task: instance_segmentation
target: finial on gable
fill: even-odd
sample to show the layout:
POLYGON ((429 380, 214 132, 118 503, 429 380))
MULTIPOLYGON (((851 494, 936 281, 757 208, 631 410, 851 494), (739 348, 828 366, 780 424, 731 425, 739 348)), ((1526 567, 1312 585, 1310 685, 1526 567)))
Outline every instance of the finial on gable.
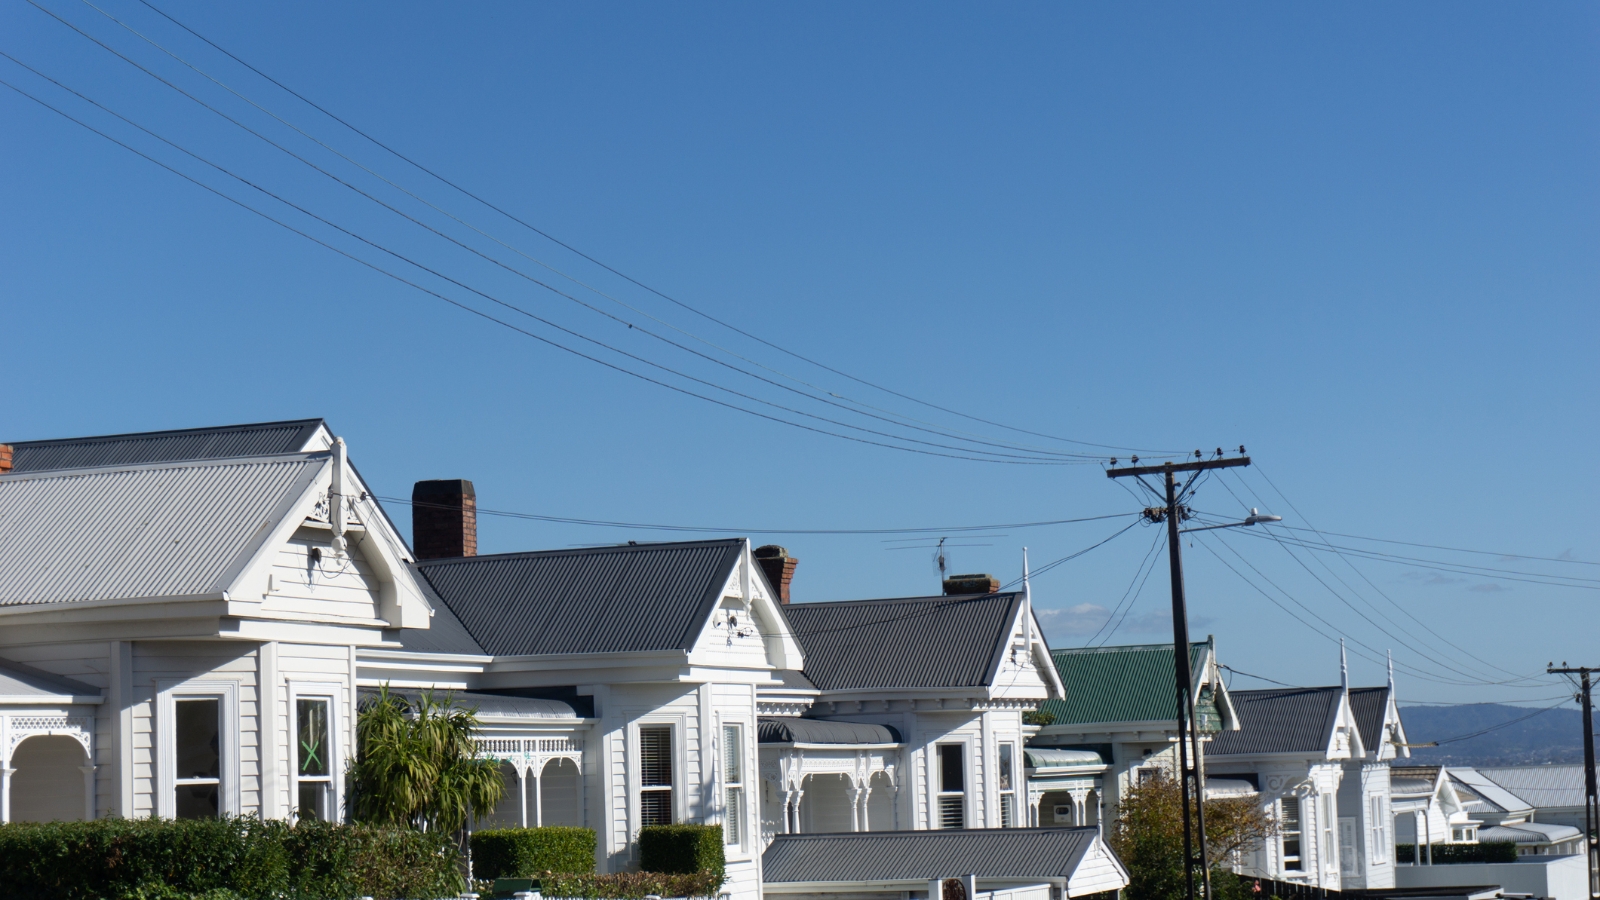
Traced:
POLYGON ((1387 652, 1387 685, 1391 701, 1393 703, 1394 689, 1394 669, 1392 657, 1392 650, 1387 652))
POLYGON ((1349 691, 1349 682, 1347 661, 1344 638, 1340 638, 1341 660, 1341 688, 1347 695, 1349 691))
POLYGON ((1025 631, 1027 648, 1029 659, 1032 659, 1034 650, 1033 631, 1033 618, 1031 602, 1031 589, 1027 548, 1023 546, 1023 620, 1022 624, 1025 631))

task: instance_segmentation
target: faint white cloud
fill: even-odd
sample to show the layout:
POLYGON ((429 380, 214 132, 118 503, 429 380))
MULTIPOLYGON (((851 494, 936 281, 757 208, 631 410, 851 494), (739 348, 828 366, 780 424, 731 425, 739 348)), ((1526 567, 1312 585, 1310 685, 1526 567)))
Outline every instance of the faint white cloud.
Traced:
POLYGON ((1498 583, 1480 583, 1468 587, 1467 590, 1482 593, 1495 593, 1508 591, 1510 589, 1498 583))
MULTIPOLYGON (((1109 630, 1108 622, 1115 627, 1115 634, 1165 636, 1170 640, 1172 625, 1170 613, 1162 610, 1152 610, 1134 614, 1120 613, 1121 623, 1110 622, 1111 610, 1099 604, 1083 603, 1064 609, 1040 609, 1035 612, 1050 640, 1090 636, 1105 629, 1109 630)), ((1190 616, 1191 630, 1210 626, 1215 619, 1203 616, 1190 616)))

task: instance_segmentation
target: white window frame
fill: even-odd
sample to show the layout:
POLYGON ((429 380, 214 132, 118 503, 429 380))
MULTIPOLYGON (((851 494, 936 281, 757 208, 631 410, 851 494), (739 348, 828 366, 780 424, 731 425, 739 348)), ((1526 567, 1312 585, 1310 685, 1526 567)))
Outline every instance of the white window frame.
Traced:
POLYGON ((1302 797, 1282 797, 1279 803, 1279 821, 1285 825, 1285 830, 1281 830, 1279 840, 1279 851, 1280 864, 1285 874, 1292 872, 1305 873, 1306 846, 1305 841, 1305 804, 1302 797), (1286 818, 1283 811, 1285 803, 1293 803, 1297 811, 1295 830, 1291 832, 1286 829, 1286 818), (1291 835, 1297 845, 1297 853, 1292 857, 1286 852, 1291 835), (1291 859, 1297 864, 1293 870, 1289 866, 1291 859))
POLYGON ((290 680, 288 684, 288 701, 287 730, 289 782, 289 813, 291 818, 297 816, 299 807, 298 738, 298 699, 327 700, 329 709, 328 727, 329 737, 328 757, 331 809, 327 821, 340 822, 343 818, 343 780, 341 776, 344 770, 342 731, 343 718, 341 701, 345 685, 331 682, 308 682, 290 680))
POLYGON ((153 807, 159 817, 172 818, 176 816, 176 700, 181 699, 219 699, 219 816, 241 815, 240 760, 239 681, 183 680, 178 681, 158 681, 154 740, 157 752, 157 794, 153 807))
POLYGON ((674 823, 687 823, 685 789, 686 750, 685 746, 686 722, 683 716, 668 716, 652 715, 642 717, 629 724, 626 750, 629 796, 628 800, 632 839, 636 851, 638 830, 643 827, 641 797, 642 789, 642 744, 640 728, 669 727, 671 736, 673 765, 672 791, 672 814, 674 823))
POLYGON ((1388 824, 1389 820, 1383 796, 1379 794, 1369 795, 1369 806, 1372 823, 1369 829, 1372 842, 1371 861, 1376 864, 1385 864, 1388 860, 1388 824))
POLYGON ((1322 799, 1318 813, 1320 821, 1322 839, 1321 844, 1324 849, 1318 855, 1325 870, 1334 871, 1339 869, 1339 862, 1338 840, 1336 832, 1336 799, 1334 794, 1326 792, 1320 795, 1322 799))
POLYGON ((749 838, 752 817, 759 814, 758 798, 751 796, 752 777, 750 743, 753 733, 751 726, 742 719, 730 718, 719 720, 718 743, 718 774, 722 802, 725 851, 741 858, 748 854, 751 843, 749 838), (740 782, 730 783, 727 777, 727 732, 730 728, 737 729, 739 745, 740 782), (739 799, 741 806, 738 812, 738 833, 731 842, 726 833, 728 817, 727 804, 730 789, 737 789, 740 793, 739 799))
POLYGON ((1018 827, 1017 814, 1017 787, 1019 770, 1019 742, 1007 740, 997 741, 996 753, 995 780, 999 806, 998 817, 1000 827, 1018 827), (1010 788, 1004 787, 1000 780, 1003 769, 1004 756, 1006 749, 1010 749, 1010 788))
POLYGON ((967 828, 973 820, 972 809, 972 794, 973 772, 971 747, 972 743, 968 735, 949 740, 936 740, 933 744, 933 764, 930 768, 929 786, 934 799, 929 828, 944 829, 943 816, 943 801, 946 797, 957 796, 957 792, 943 791, 943 747, 959 747, 962 763, 963 788, 959 795, 962 799, 962 823, 960 828, 967 828))

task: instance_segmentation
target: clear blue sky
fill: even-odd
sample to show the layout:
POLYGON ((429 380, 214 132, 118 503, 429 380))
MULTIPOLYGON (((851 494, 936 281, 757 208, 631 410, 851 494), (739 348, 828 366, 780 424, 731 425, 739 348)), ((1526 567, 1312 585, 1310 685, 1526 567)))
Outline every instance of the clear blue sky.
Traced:
MULTIPOLYGON (((167 12, 390 145, 575 246, 724 320, 853 375, 996 421, 1088 441, 1147 448, 1247 447, 1295 510, 1253 472, 1244 479, 1287 524, 1433 544, 1600 561, 1595 464, 1600 205, 1600 12, 1591 4, 1109 5, 210 4, 155 0, 167 12)), ((405 497, 416 478, 470 477, 485 508, 634 522, 821 529, 1006 523, 1127 512, 1140 504, 1092 466, 1005 466, 916 455, 851 443, 740 414, 603 369, 443 304, 252 216, 3 88, 0 92, 0 351, 6 370, 0 439, 18 440, 310 416, 326 416, 381 494, 405 497)), ((1468 654, 1524 674, 1552 659, 1594 662, 1600 593, 1366 560, 1332 574, 1256 536, 1225 532, 1227 545, 1331 624, 1317 629, 1397 654, 1403 698, 1551 700, 1562 690, 1441 684, 1504 678, 1468 654), (1389 633, 1365 622, 1310 574, 1314 572, 1389 633)), ((0 49, 276 192, 464 282, 606 342, 776 402, 808 402, 686 356, 422 233, 163 87, 21 0, 0 2, 0 49)), ((345 153, 543 261, 682 328, 832 391, 1005 440, 1045 444, 878 394, 701 321, 472 204, 228 61, 134 0, 95 0, 105 10, 345 153)), ((1212 558, 1203 541, 1185 549, 1196 634, 1217 633, 1223 662, 1291 684, 1335 682, 1337 646, 1279 610, 1212 558)), ((801 561, 794 590, 802 601, 934 592, 932 554, 868 536, 779 536, 801 561)), ((1139 528, 1038 578, 1055 645, 1085 642, 1127 588, 1156 533, 1139 528)), ((38 2, 264 133, 391 198, 398 195, 230 96, 79 2, 38 2)), ((1122 526, 1102 521, 957 540, 954 568, 1016 576, 1024 543, 1038 565, 1092 544, 1122 526)), ((479 545, 487 553, 671 536, 484 517, 479 545)), ((0 77, 252 203, 265 201, 0 59, 0 77)), ((1157 569, 1113 641, 1167 640, 1165 568, 1157 569)), ((1381 551, 1594 579, 1600 568, 1366 544, 1381 551)), ((1242 509, 1217 480, 1203 487, 1195 506, 1231 516, 1242 509)), ((1352 656, 1355 681, 1381 681, 1382 665, 1352 656)), ((499 248, 412 204, 485 252, 499 248)), ((404 267, 336 235, 356 255, 404 267)))

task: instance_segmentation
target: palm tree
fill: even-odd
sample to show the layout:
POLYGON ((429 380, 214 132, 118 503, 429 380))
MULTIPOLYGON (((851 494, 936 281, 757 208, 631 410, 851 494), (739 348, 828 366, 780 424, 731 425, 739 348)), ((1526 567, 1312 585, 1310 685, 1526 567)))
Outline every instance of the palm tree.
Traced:
POLYGON ((354 819, 362 822, 452 833, 463 831, 471 817, 493 809, 504 792, 497 761, 476 756, 476 738, 479 727, 475 708, 458 707, 449 693, 440 701, 431 690, 422 692, 415 703, 383 686, 376 697, 363 704, 357 719, 357 757, 351 768, 354 819))

